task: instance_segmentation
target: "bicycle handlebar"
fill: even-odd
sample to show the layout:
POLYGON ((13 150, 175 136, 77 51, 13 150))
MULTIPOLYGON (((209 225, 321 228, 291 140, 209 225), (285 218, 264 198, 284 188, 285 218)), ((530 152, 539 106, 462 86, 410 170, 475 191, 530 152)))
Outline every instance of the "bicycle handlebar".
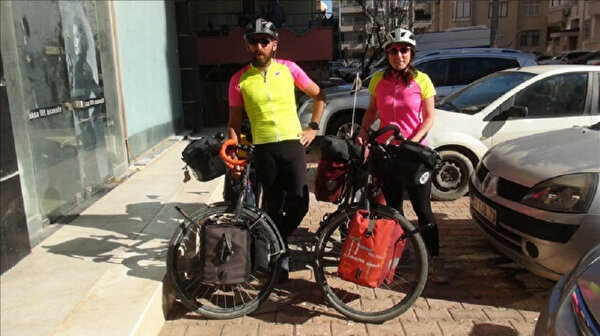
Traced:
POLYGON ((386 141, 386 145, 387 144, 394 138, 404 141, 406 140, 403 136, 398 126, 393 124, 390 124, 376 131, 370 131, 369 138, 369 143, 375 143, 377 138, 382 135, 392 130, 394 131, 392 136, 386 141))
POLYGON ((228 155, 227 152, 228 151, 230 147, 234 147, 234 150, 238 148, 238 143, 237 139, 228 139, 224 141, 224 142, 219 153, 221 158, 225 163, 227 166, 231 168, 236 165, 242 166, 246 166, 248 164, 248 160, 242 159, 243 160, 233 158, 228 155))

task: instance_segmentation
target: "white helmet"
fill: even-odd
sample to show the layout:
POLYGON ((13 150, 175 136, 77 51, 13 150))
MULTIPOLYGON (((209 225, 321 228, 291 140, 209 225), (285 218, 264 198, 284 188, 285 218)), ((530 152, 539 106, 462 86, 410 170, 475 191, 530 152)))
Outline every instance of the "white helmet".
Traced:
POLYGON ((386 41, 383 47, 386 48, 391 44, 396 43, 405 43, 411 45, 414 49, 416 46, 416 40, 414 34, 409 30, 400 27, 393 30, 386 35, 386 41))

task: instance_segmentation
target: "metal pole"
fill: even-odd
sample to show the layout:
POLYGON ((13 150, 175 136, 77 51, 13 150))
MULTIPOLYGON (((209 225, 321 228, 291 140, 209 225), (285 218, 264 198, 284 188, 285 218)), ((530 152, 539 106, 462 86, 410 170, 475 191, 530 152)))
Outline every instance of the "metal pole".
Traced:
POLYGON ((493 47, 498 47, 496 37, 498 26, 499 4, 499 0, 492 0, 492 6, 490 34, 490 46, 493 47))

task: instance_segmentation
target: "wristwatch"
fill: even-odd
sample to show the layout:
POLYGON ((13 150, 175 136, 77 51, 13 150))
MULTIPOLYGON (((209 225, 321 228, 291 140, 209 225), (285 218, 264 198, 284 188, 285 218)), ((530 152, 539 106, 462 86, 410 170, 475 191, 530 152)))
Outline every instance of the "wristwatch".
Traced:
POLYGON ((308 125, 308 127, 314 130, 319 130, 319 124, 317 122, 311 121, 308 125))

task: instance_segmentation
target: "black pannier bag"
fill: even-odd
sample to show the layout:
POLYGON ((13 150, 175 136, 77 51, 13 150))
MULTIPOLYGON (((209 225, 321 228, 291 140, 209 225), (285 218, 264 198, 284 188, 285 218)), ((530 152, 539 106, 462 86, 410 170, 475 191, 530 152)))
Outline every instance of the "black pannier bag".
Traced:
POLYGON ((386 151, 390 154, 392 161, 392 173, 397 177, 407 182, 415 184, 425 184, 431 177, 431 172, 437 170, 441 165, 441 158, 438 152, 428 147, 416 142, 406 140, 398 145, 392 145, 386 146, 386 151))
POLYGON ((251 258, 251 239, 249 231, 244 227, 228 223, 220 223, 216 220, 212 218, 207 218, 202 227, 201 244, 201 253, 200 255, 203 267, 202 278, 204 282, 218 284, 224 284, 229 285, 243 283, 249 279, 252 265, 251 258))
POLYGON ((219 154, 223 141, 221 137, 217 135, 218 136, 204 137, 194 140, 187 145, 182 152, 182 159, 192 171, 193 175, 200 181, 209 181, 224 174, 226 170, 225 164, 220 157, 219 154))

